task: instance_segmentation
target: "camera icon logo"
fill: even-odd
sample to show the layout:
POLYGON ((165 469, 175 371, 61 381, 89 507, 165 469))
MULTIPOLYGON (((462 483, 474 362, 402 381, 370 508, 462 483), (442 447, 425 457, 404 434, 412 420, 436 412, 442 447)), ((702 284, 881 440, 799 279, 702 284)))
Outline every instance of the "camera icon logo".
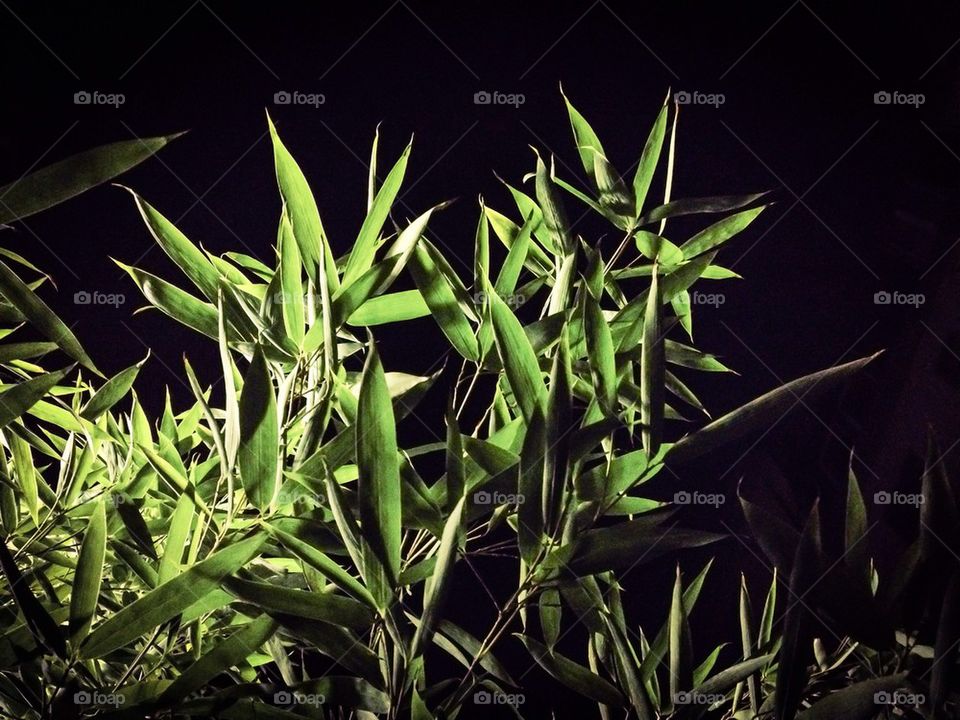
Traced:
POLYGON ((691 104, 691 96, 689 92, 685 91, 679 91, 674 94, 674 99, 677 104, 691 104))
POLYGON ((73 699, 74 703, 78 705, 88 705, 92 703, 92 698, 89 692, 84 691, 80 691, 74 694, 73 699))
POLYGON ((274 704, 279 705, 289 705, 293 703, 294 699, 293 694, 287 691, 281 691, 274 693, 273 700, 274 704))
POLYGON ((492 103, 492 94, 487 91, 478 91, 473 95, 474 104, 479 105, 488 105, 492 103))
POLYGON ((875 504, 880 505, 887 505, 891 504, 892 498, 891 494, 886 491, 879 491, 874 494, 874 500, 875 504))
POLYGON ((488 705, 492 703, 492 695, 488 692, 484 690, 480 690, 475 693, 473 697, 474 704, 481 705, 488 705))
POLYGON ((890 92, 886 91, 878 91, 873 95, 874 104, 879 105, 888 105, 892 103, 892 96, 890 92))
POLYGON ((92 295, 87 291, 79 291, 74 294, 73 299, 75 304, 80 305, 87 305, 91 304, 92 300, 92 295))
POLYGON ((273 98, 274 104, 281 105, 287 105, 291 104, 292 100, 292 94, 286 91, 279 91, 274 94, 273 98))
POLYGON ((874 304, 881 305, 887 305, 891 304, 892 300, 892 294, 886 291, 878 291, 873 295, 874 304))
POLYGON ((79 91, 74 94, 73 98, 74 104, 81 105, 88 105, 92 103, 92 95, 87 91, 79 91))
POLYGON ((492 502, 492 498, 491 494, 487 491, 479 491, 474 494, 473 498, 475 504, 480 505, 488 505, 492 502))

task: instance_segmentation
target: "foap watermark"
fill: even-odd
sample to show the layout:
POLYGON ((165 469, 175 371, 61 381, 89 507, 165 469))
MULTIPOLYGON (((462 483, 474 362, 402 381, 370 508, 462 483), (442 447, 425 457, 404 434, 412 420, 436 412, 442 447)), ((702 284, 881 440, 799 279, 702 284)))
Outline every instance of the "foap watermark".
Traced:
POLYGON ((885 105, 908 106, 917 109, 925 103, 925 95, 921 93, 907 93, 895 90, 891 91, 882 90, 874 93, 873 99, 874 105, 885 105))
POLYGON ((718 308, 725 303, 725 295, 721 293, 704 293, 699 291, 695 291, 690 294, 690 305, 702 305, 711 306, 718 308))
POLYGON ((525 703, 525 695, 520 693, 504 693, 499 691, 493 692, 485 690, 479 690, 473 694, 473 702, 477 705, 504 705, 517 707, 525 703))
POLYGON ((874 503, 878 505, 889 505, 918 507, 924 504, 925 500, 921 493, 905 493, 897 491, 890 492, 886 491, 879 491, 874 494, 874 503))
POLYGON ((322 93, 308 93, 296 90, 292 91, 281 90, 274 93, 273 99, 274 105, 286 105, 309 106, 316 108, 326 103, 326 96, 322 93))
POLYGON ((521 493, 506 493, 498 491, 492 492, 483 490, 473 493, 473 500, 476 505, 517 505, 522 504, 525 500, 525 496, 521 493))
POLYGON ((473 98, 474 105, 504 105, 518 108, 525 103, 525 95, 521 93, 508 93, 500 91, 490 91, 482 90, 474 93, 473 98))
POLYGON ((899 291, 879 291, 874 294, 873 299, 875 305, 886 305, 909 306, 917 308, 925 303, 925 295, 921 293, 906 293, 899 291))
POLYGON ((73 105, 105 105, 113 108, 117 108, 124 104, 127 100, 127 96, 122 93, 107 93, 96 90, 79 90, 73 94, 73 105))
POLYGON ((297 705, 318 707, 325 703, 325 696, 322 694, 315 694, 305 693, 297 691, 286 690, 274 693, 273 700, 274 704, 278 706, 292 706, 297 705))
POLYGON ((925 695, 920 693, 912 693, 902 690, 897 690, 893 691, 878 691, 873 695, 874 704, 880 706, 920 707, 927 701, 925 695))
POLYGON ((474 303, 479 306, 484 306, 492 296, 498 297, 502 301, 509 307, 514 308, 520 307, 526 301, 526 297, 522 294, 518 293, 509 293, 505 294, 495 293, 492 294, 484 291, 479 291, 474 293, 472 298, 474 303))
POLYGON ((118 490, 110 493, 106 496, 108 502, 115 508, 122 505, 135 504, 135 500, 134 497, 118 490))
POLYGON ((707 93, 699 91, 685 91, 679 91, 674 93, 674 100, 679 105, 707 105, 717 108, 725 103, 725 95, 722 93, 707 93))
POLYGON ((115 307, 125 304, 125 295, 120 293, 106 293, 98 291, 92 291, 82 290, 74 293, 73 300, 75 305, 105 305, 115 307))
POLYGON ((278 492, 276 498, 276 502, 283 504, 291 503, 298 500, 305 499, 310 500, 318 504, 323 504, 327 500, 323 493, 313 491, 299 485, 295 485, 281 487, 278 492))
POLYGON ((73 94, 73 104, 78 105, 109 106, 114 108, 118 108, 125 103, 126 99, 124 93, 109 93, 98 91, 90 91, 82 90, 73 94))
POLYGON ((725 695, 718 693, 705 693, 699 692, 695 691, 682 691, 675 694, 673 698, 675 705, 697 705, 710 706, 725 699, 725 695))
POLYGON ((726 498, 724 494, 718 493, 704 493, 697 491, 690 492, 686 491, 680 491, 675 493, 673 501, 676 505, 682 505, 708 506, 718 508, 726 502, 726 498))
POLYGON ((74 694, 73 699, 75 705, 82 706, 117 707, 123 705, 126 701, 124 694, 120 693, 105 693, 97 691, 79 691, 74 694))

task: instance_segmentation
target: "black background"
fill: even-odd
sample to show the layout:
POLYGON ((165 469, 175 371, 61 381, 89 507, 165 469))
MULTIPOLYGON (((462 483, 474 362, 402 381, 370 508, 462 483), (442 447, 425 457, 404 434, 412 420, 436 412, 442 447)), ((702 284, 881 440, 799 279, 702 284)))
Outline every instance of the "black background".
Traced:
MULTIPOLYGON (((516 185, 533 166, 529 145, 556 156, 561 176, 580 176, 558 82, 594 126, 621 172, 633 166, 666 90, 723 94, 724 104, 681 107, 673 197, 772 190, 776 204, 720 256, 745 279, 714 286, 726 303, 699 308, 695 330, 698 347, 720 354, 741 376, 694 376, 690 381, 716 415, 792 377, 885 348, 889 351, 845 392, 797 409, 745 455, 746 445, 680 479, 686 486, 728 492, 725 521, 739 531, 733 492, 736 481, 769 486, 770 459, 794 485, 796 516, 817 493, 832 502, 842 497, 848 453, 855 447, 866 491, 915 487, 927 423, 934 423, 944 452, 957 440, 958 319, 955 243, 958 239, 960 9, 951 3, 586 3, 405 3, 301 4, 181 3, 66 5, 0 2, 3 68, 0 149, 2 181, 95 144, 189 129, 189 133, 122 179, 212 252, 243 250, 270 262, 279 209, 264 107, 309 178, 335 251, 347 250, 363 218, 370 141, 380 122, 382 172, 415 133, 414 152, 397 218, 413 217, 442 199, 459 199, 432 224, 431 236, 468 278, 478 194, 507 215, 517 215, 495 173, 516 185), (120 108, 75 105, 78 90, 124 94, 120 108), (925 294, 920 308, 874 304, 877 291, 925 294), (278 90, 324 94, 320 107, 273 104, 278 90), (881 91, 923 94, 921 107, 877 105, 873 95, 881 91), (474 104, 479 90, 523 94, 520 107, 474 104)), ((159 410, 165 385, 181 405, 191 398, 181 370, 185 352, 208 383, 216 380, 215 347, 153 311, 132 317, 139 293, 110 256, 179 282, 178 272, 150 239, 129 197, 116 188, 103 188, 23 223, 3 241, 54 275, 60 293, 46 295, 106 372, 112 373, 154 352, 136 387, 150 409, 159 410), (73 304, 73 293, 83 290, 125 294, 127 303, 117 309, 73 304)), ((423 373, 437 362, 445 343, 428 318, 379 335, 387 369, 423 373)), ((700 623, 708 637, 717 620, 733 620, 737 569, 766 583, 767 568, 734 538, 719 554, 721 570, 700 623)), ((663 616, 671 570, 669 562, 628 584, 627 603, 643 618, 663 616)), ((413 441, 442 428, 443 392, 437 390, 403 431, 413 441)), ((493 608, 467 576, 457 611, 478 632, 493 608)), ((526 710, 564 705, 566 696, 542 694, 534 671, 526 710)), ((609 253, 612 238, 588 216, 574 228, 609 253)), ((906 520, 876 537, 881 553, 910 528, 906 520)), ((529 662, 510 646, 504 651, 519 675, 529 662)), ((512 582, 510 562, 485 569, 512 582)))

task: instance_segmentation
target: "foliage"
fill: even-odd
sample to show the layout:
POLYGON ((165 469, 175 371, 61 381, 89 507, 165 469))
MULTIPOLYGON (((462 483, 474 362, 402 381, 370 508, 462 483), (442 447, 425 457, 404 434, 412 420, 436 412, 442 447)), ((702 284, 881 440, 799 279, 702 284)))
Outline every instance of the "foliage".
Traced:
MULTIPOLYGON (((557 175, 554 159, 536 156, 530 192, 507 185, 514 210, 499 212, 480 201, 472 275, 463 278, 426 233, 442 203, 400 224, 396 202, 408 168, 409 145, 380 183, 375 142, 366 215, 345 256, 327 236, 308 180, 269 122, 279 194, 277 240, 267 263, 243 252, 210 255, 133 190, 134 201, 152 237, 184 275, 187 288, 121 262, 150 305, 217 344, 220 369, 183 367, 196 401, 151 420, 132 389, 142 362, 105 381, 74 335, 36 294, 37 287, 0 262, 5 337, 27 322, 47 341, 0 343, 5 388, 0 396, 0 519, 4 532, 0 563, 6 578, 0 646, 0 705, 12 717, 116 716, 285 717, 334 709, 359 717, 453 717, 480 692, 508 698, 522 690, 494 652, 511 641, 556 680, 597 703, 602 717, 694 716, 707 709, 697 698, 710 696, 717 707, 758 707, 775 673, 778 717, 791 717, 799 696, 774 669, 774 653, 802 671, 804 636, 788 612, 782 640, 771 626, 777 584, 772 586, 759 630, 743 623, 744 660, 716 670, 719 650, 695 659, 688 621, 706 578, 707 567, 687 583, 678 570, 668 617, 656 634, 636 633, 620 594, 620 578, 659 557, 722 540, 718 533, 678 525, 676 509, 643 496, 644 483, 776 420, 799 394, 825 391, 869 362, 868 357, 793 381, 684 435, 676 429, 685 416, 707 413, 684 376, 729 371, 716 357, 693 346, 693 284, 737 277, 715 261, 720 249, 761 215, 761 194, 685 199, 671 198, 677 114, 667 101, 660 108, 629 183, 617 172, 585 117, 566 102, 576 147, 587 181, 585 192, 557 175), (374 339, 379 327, 430 316, 461 360, 441 440, 403 448, 396 433, 443 372, 420 376, 385 370, 374 339), (487 629, 472 632, 450 619, 453 577, 472 556, 506 554, 518 581, 487 629), (566 208, 572 202, 618 233, 618 246, 580 236, 566 208), (666 235, 680 216, 719 216, 681 242, 666 235), (587 644, 576 657, 557 645, 582 620, 587 644), (47 373, 37 362, 55 349, 81 365, 47 373), (440 655, 463 666, 459 674, 444 673, 440 655)), ((4 217, 10 222, 65 198, 142 160, 112 146, 73 162, 97 172, 50 170, 4 217)), ((818 542, 810 528, 787 563, 791 579, 819 568, 818 542)), ((38 272, 26 260, 4 250, 27 274, 38 272)))

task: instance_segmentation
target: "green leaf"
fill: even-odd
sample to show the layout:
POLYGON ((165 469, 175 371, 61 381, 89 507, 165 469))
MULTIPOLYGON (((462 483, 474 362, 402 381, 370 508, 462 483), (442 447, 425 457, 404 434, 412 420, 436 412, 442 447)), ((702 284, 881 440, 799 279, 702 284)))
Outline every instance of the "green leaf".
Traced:
POLYGON ((19 220, 60 203, 119 175, 147 159, 180 134, 123 141, 100 146, 80 153, 38 170, 0 188, 0 225, 19 220))
POLYGON ((589 530, 579 536, 569 567, 576 575, 583 576, 614 569, 627 567, 640 561, 648 562, 674 550, 701 546, 722 540, 725 536, 707 532, 686 529, 661 527, 664 517, 642 517, 608 527, 589 530))
POLYGON ((356 455, 359 475, 358 484, 358 504, 361 528, 364 541, 364 570, 367 583, 382 610, 390 605, 399 574, 401 537, 400 508, 401 498, 399 464, 394 413, 382 365, 376 349, 371 342, 361 382, 356 429, 356 455))
POLYGON ((274 153, 275 168, 279 187, 298 247, 300 256, 309 277, 319 287, 321 270, 324 274, 332 294, 339 286, 338 276, 322 225, 314 196, 301 169, 279 138, 273 123, 268 114, 268 122, 274 153))
POLYGON ((452 511, 460 499, 465 495, 466 479, 463 459, 464 449, 463 439, 452 403, 448 409, 447 420, 446 456, 445 460, 447 495, 447 507, 452 511))
POLYGON ((609 217, 610 215, 619 227, 631 227, 635 212, 634 202, 632 194, 615 168, 601 152, 596 152, 594 156, 594 177, 598 193, 598 200, 600 208, 609 217), (630 220, 623 222, 617 220, 618 216, 630 220))
POLYGON ((409 268, 418 288, 438 325, 457 351, 466 359, 476 361, 479 357, 479 350, 475 334, 459 302, 453 281, 456 281, 438 265, 436 252, 432 253, 425 247, 426 243, 422 241, 415 249, 409 263, 409 268))
POLYGON ((687 615, 684 607, 682 579, 678 565, 673 592, 669 620, 669 633, 668 648, 670 678, 669 685, 670 698, 667 706, 672 706, 678 696, 687 689, 692 687, 692 648, 687 615))
POLYGON ((23 342, 21 343, 6 343, 0 346, 0 363, 8 363, 14 360, 28 360, 48 354, 57 348, 57 344, 50 342, 23 342))
MULTIPOLYGON (((659 260, 662 266, 674 267, 684 261, 685 255, 683 251, 668 239, 654 233, 643 230, 637 230, 634 236, 635 244, 643 256, 651 260, 659 260)), ((624 277, 623 272, 617 277, 624 277)), ((649 267, 650 275, 653 268, 649 267)))
POLYGON ((190 528, 193 520, 195 505, 189 494, 185 493, 179 497, 173 513, 170 520, 164 545, 164 551, 158 566, 158 582, 163 583, 180 573, 184 552, 184 547, 189 535, 190 528))
POLYGON ((600 141, 593 129, 579 111, 575 109, 565 94, 564 99, 569 117, 575 143, 583 166, 592 183, 595 183, 594 168, 594 153, 605 154, 600 141))
POLYGON ((693 214, 715 213, 738 209, 753 202, 767 194, 764 192, 745 195, 733 196, 721 196, 697 198, 686 198, 670 202, 657 207, 640 217, 637 224, 642 226, 663 220, 668 218, 693 214))
POLYGON ((219 273, 206 254, 195 245, 171 222, 134 192, 130 191, 151 234, 158 244, 171 259, 209 300, 214 300, 217 296, 219 281, 219 273))
POLYGON ((584 332, 586 339, 587 352, 596 394, 602 405, 611 414, 615 407, 617 391, 616 363, 612 338, 609 326, 596 299, 589 293, 582 293, 582 311, 584 319, 584 332))
POLYGON ((226 332, 226 323, 221 294, 218 298, 217 325, 217 336, 219 355, 224 388, 224 409, 225 418, 223 428, 223 434, 226 456, 226 464, 228 471, 233 471, 239 447, 240 438, 239 419, 239 411, 237 383, 241 380, 231 357, 226 332))
POLYGON ((431 577, 427 579, 424 589, 423 612, 412 643, 412 656, 416 657, 431 640, 437 624, 441 619, 450 585, 451 574, 459 552, 459 539, 462 535, 462 520, 466 497, 460 496, 445 523, 437 553, 435 569, 431 577))
POLYGON ((517 508, 517 533, 520 556, 527 565, 532 564, 541 549, 544 531, 544 523, 543 490, 545 474, 545 460, 548 450, 544 410, 537 406, 528 422, 521 452, 517 496, 524 498, 517 508))
MULTIPOLYGON (((644 682, 655 681, 655 674, 668 650, 669 640, 669 616, 644 655, 640 671, 644 682)), ((683 593, 683 607, 685 614, 689 617, 697 603, 713 561, 711 560, 703 568, 697 576, 689 584, 683 593)))
POLYGON ((817 372, 789 382, 761 396, 712 422, 700 430, 688 435, 672 446, 667 456, 668 463, 680 463, 687 462, 719 446, 726 444, 759 428, 768 427, 779 420, 790 409, 804 400, 808 401, 864 367, 881 353, 876 354, 817 372))
POLYGON ((327 555, 294 535, 272 526, 266 528, 291 552, 312 567, 342 590, 370 607, 375 608, 374 599, 368 590, 327 555))
POLYGON ((666 131, 667 119, 669 104, 665 101, 648 136, 633 179, 633 188, 635 199, 635 212, 638 216, 642 211, 654 173, 658 164, 666 131))
POLYGON ((547 229, 553 242, 555 251, 559 254, 565 254, 570 252, 576 247, 570 234, 569 223, 560 196, 556 189, 555 184, 541 157, 537 153, 537 161, 535 179, 536 198, 543 214, 543 222, 547 229))
POLYGON ((371 610, 355 600, 330 593, 322 593, 289 588, 266 582, 258 582, 236 578, 226 578, 223 584, 230 593, 271 613, 279 613, 326 622, 359 630, 367 629, 373 620, 371 610))
POLYGON ((489 224, 485 212, 482 196, 479 200, 480 212, 474 240, 474 288, 485 288, 489 282, 490 256, 489 239, 489 224))
MULTIPOLYGON (((359 311, 370 305, 386 310, 380 303, 395 301, 402 297, 413 295, 418 303, 412 306, 418 308, 427 308, 419 291, 406 291, 402 293, 395 293, 393 297, 383 295, 391 286, 409 261, 425 231, 432 214, 443 206, 438 205, 419 216, 402 231, 387 253, 384 259, 362 274, 357 280, 342 288, 333 299, 334 323, 339 326, 344 320, 348 320, 359 311)), ((398 312, 402 319, 409 319, 429 314, 429 309, 406 318, 402 310, 398 312)), ((353 323, 357 324, 380 324, 378 323, 353 323)))
POLYGON ((535 223, 532 216, 526 220, 513 237, 507 257, 502 266, 495 282, 494 289, 502 298, 514 293, 520 274, 527 259, 528 250, 531 246, 531 234, 535 223))
POLYGON ((352 249, 344 270, 343 284, 348 286, 372 266, 378 239, 401 186, 412 147, 412 141, 405 148, 400 157, 383 182, 365 218, 352 249))
POLYGON ((706 695, 723 694, 748 677, 760 671, 774 659, 774 654, 767 654, 737 663, 717 673, 696 688, 694 692, 695 695, 706 695))
POLYGON ((203 301, 158 277, 131 266, 115 261, 117 265, 127 272, 133 279, 149 302, 164 313, 181 323, 211 338, 218 338, 218 313, 214 306, 203 301))
MULTIPOLYGON (((524 225, 529 224, 530 235, 526 235, 524 242, 530 246, 523 249, 523 255, 522 264, 535 274, 541 276, 549 274, 552 262, 537 242, 531 240, 532 234, 542 223, 542 215, 537 207, 530 201, 531 206, 530 211, 524 213, 524 225)), ((485 207, 485 213, 497 236, 508 250, 512 251, 517 241, 521 239, 519 235, 522 228, 505 216, 489 207, 485 207)))
POLYGON ((67 658, 66 645, 58 625, 32 592, 28 582, 21 573, 5 541, 0 539, 0 567, 16 604, 22 614, 31 634, 39 645, 63 659, 67 658))
POLYGON ((102 580, 106 546, 107 527, 104 502, 101 498, 95 505, 82 541, 70 595, 70 636, 75 642, 83 639, 87 634, 92 623, 98 602, 102 580))
POLYGON ((768 645, 771 639, 774 617, 776 610, 777 587, 778 581, 778 571, 776 566, 773 571, 773 576, 771 582, 765 601, 759 629, 757 643, 758 647, 764 647, 768 645))
POLYGON ((715 647, 707 656, 701 664, 696 667, 693 672, 693 681, 695 687, 703 683, 715 666, 721 652, 726 647, 727 643, 724 643, 715 647))
MULTIPOLYGON (((741 649, 745 660, 751 659, 755 652, 755 647, 752 629, 753 629, 750 599, 746 583, 745 575, 741 574, 740 599, 739 609, 741 637, 741 649)), ((747 679, 751 711, 756 715, 759 711, 760 698, 758 693, 759 679, 756 675, 750 675, 747 679)))
POLYGON ((621 684, 626 686, 627 694, 631 705, 637 714, 638 720, 653 720, 655 716, 648 693, 641 680, 638 670, 636 658, 624 634, 609 613, 603 613, 602 617, 606 626, 607 636, 612 642, 616 660, 618 674, 621 678, 621 684))
POLYGON ((258 346, 246 375, 239 401, 239 420, 240 442, 238 458, 241 478, 249 501, 263 511, 273 502, 278 489, 279 449, 279 432, 276 400, 273 384, 265 357, 258 346))
POLYGON ((146 358, 138 363, 123 370, 111 378, 102 386, 95 393, 80 410, 80 417, 93 422, 128 394, 142 366, 146 362, 146 358))
POLYGON ((44 374, 10 387, 0 393, 0 428, 5 427, 11 422, 30 409, 67 375, 71 368, 44 374))
POLYGON ((39 512, 40 506, 38 476, 33 460, 30 444, 15 432, 11 432, 7 438, 13 458, 13 462, 20 490, 34 524, 39 528, 40 524, 39 512))
POLYGON ((689 259, 714 249, 749 226, 752 222, 767 206, 761 206, 737 213, 721 220, 696 234, 684 243, 680 248, 685 258, 689 259))
POLYGON ((511 389, 525 419, 529 423, 536 410, 544 411, 547 394, 536 355, 518 319, 502 300, 494 293, 488 293, 489 306, 497 349, 511 389))
POLYGON ((127 645, 159 625, 178 615, 218 587, 223 579, 244 566, 259 554, 266 537, 261 532, 218 551, 174 578, 162 584, 124 607, 104 622, 97 626, 79 649, 80 658, 89 659, 101 657, 127 645))
POLYGON ((383 681, 378 656, 359 640, 356 634, 345 628, 329 623, 281 613, 271 613, 271 616, 287 629, 287 635, 296 642, 305 642, 319 652, 324 654, 339 665, 378 686, 383 686, 383 681))
POLYGON ((367 300, 354 312, 350 316, 347 322, 354 326, 367 327, 407 321, 431 315, 431 309, 427 304, 419 290, 409 290, 390 293, 367 300))
POLYGON ((518 687, 516 683, 492 652, 481 653, 481 641, 450 621, 440 620, 434 639, 435 644, 456 659, 465 667, 469 667, 475 658, 479 657, 478 665, 493 677, 509 686, 518 687))
POLYGON ((908 673, 904 672, 895 675, 863 680, 837 690, 828 694, 798 716, 798 720, 833 720, 838 717, 847 720, 868 720, 877 716, 879 708, 876 698, 877 694, 889 694, 906 686, 908 673))
POLYGON ((599 703, 615 707, 622 707, 625 699, 613 685, 584 667, 552 651, 531 637, 518 635, 535 661, 554 678, 568 688, 599 703))
POLYGON ((662 307, 658 263, 655 262, 644 316, 643 333, 643 343, 641 351, 641 395, 640 420, 642 427, 642 437, 644 450, 650 458, 658 453, 661 443, 664 412, 665 358, 661 313, 662 307))
POLYGON ((280 229, 278 240, 280 261, 279 265, 283 319, 286 333, 298 347, 302 347, 304 335, 304 293, 301 278, 301 265, 299 252, 293 233, 292 225, 286 212, 281 215, 280 229))
POLYGON ((176 704, 207 685, 219 675, 234 667, 238 666, 258 651, 275 634, 278 624, 269 616, 264 614, 241 627, 183 671, 166 689, 157 700, 157 704, 161 706, 176 704))
POLYGON ((73 333, 33 291, 4 263, 0 260, 0 294, 14 307, 44 336, 55 343, 62 351, 85 367, 102 377, 100 372, 86 353, 73 333))

